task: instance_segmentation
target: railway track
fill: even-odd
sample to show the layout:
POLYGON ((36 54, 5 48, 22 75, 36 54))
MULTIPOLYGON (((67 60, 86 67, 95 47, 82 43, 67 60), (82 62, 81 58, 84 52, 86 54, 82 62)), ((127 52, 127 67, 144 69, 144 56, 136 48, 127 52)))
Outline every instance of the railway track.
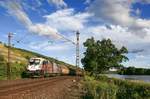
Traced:
POLYGON ((15 83, 8 85, 6 85, 0 86, 0 99, 2 99, 6 97, 8 97, 14 95, 20 95, 18 96, 25 94, 29 94, 30 92, 34 92, 40 89, 48 87, 53 85, 57 83, 55 82, 64 81, 62 80, 72 79, 72 77, 66 76, 61 76, 57 77, 47 78, 42 78, 34 80, 31 80, 24 82, 19 83, 19 82, 15 84, 15 83))

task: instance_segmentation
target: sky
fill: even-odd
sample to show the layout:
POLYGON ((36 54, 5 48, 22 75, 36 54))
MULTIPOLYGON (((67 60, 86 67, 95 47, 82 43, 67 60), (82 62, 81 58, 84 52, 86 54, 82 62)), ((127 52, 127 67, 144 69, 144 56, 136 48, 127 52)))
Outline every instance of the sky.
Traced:
MULTIPOLYGON (((80 58, 84 57, 83 53, 86 49, 83 45, 87 38, 93 37, 97 40, 101 40, 105 38, 110 38, 115 45, 119 48, 122 46, 126 46, 129 52, 127 55, 130 61, 122 63, 126 66, 132 66, 144 68, 150 68, 150 11, 150 0, 0 0, 0 41, 7 43, 7 36, 9 32, 14 33, 12 40, 12 44, 16 47, 25 49, 58 59, 71 64, 75 64, 75 58, 76 54, 75 49, 76 48, 73 42, 76 42, 76 31, 80 31, 80 58)), ((81 68, 83 66, 80 64, 81 68)))

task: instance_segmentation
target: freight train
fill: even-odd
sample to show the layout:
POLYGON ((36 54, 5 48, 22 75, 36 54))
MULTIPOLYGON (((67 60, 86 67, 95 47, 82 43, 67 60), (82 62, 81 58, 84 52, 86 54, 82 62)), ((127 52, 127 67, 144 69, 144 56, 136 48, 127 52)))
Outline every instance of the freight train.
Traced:
POLYGON ((78 68, 78 69, 69 68, 69 67, 62 64, 59 64, 53 61, 50 61, 46 59, 42 58, 30 58, 29 61, 28 65, 25 72, 22 74, 22 78, 23 76, 26 77, 46 77, 60 75, 76 75, 83 76, 83 70, 78 68))

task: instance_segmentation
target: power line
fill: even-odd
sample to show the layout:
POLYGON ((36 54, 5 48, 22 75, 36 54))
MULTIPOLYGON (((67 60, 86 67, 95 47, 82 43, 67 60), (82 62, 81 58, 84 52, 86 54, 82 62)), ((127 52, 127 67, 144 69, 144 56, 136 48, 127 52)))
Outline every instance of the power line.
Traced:
MULTIPOLYGON (((61 37, 63 38, 61 39, 67 40, 65 41, 70 42, 74 45, 77 44, 75 42, 69 39, 63 35, 59 33, 55 33, 61 37)), ((15 45, 18 43, 22 43, 20 42, 23 41, 29 34, 28 33, 24 33, 26 34, 17 40, 14 40, 17 42, 12 45, 15 45)), ((30 35, 31 35, 32 34, 30 34, 30 35)))
POLYGON ((57 35, 61 36, 61 37, 69 42, 70 42, 75 45, 76 43, 64 36, 62 34, 56 33, 57 35))
MULTIPOLYGON (((25 35, 24 35, 17 40, 15 40, 17 42, 12 45, 16 45, 17 43, 21 43, 21 41, 23 41, 27 36, 29 36, 29 34, 28 33, 25 33, 25 35)), ((30 35, 31 35, 31 34, 30 35)))

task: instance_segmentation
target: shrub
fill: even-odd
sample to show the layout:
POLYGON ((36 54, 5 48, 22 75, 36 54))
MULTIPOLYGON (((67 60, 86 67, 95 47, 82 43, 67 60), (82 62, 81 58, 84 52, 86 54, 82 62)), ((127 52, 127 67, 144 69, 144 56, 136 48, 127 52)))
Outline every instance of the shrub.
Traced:
POLYGON ((82 97, 85 99, 116 99, 116 93, 118 89, 116 85, 112 84, 109 84, 105 82, 101 82, 97 81, 92 78, 88 77, 85 77, 84 86, 84 90, 86 91, 84 96, 82 97))

